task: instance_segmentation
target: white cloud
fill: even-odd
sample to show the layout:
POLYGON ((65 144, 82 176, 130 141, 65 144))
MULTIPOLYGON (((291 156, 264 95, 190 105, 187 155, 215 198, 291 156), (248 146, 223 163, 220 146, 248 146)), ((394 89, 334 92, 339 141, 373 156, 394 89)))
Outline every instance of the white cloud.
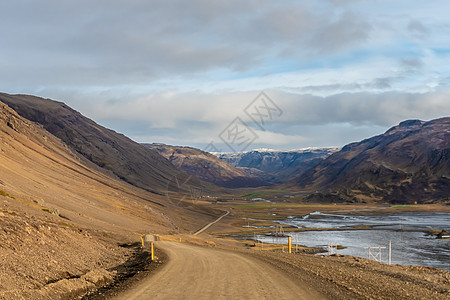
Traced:
POLYGON ((4 92, 31 93, 64 101, 88 116, 140 140, 152 139, 199 144, 212 139, 237 116, 249 121, 242 109, 262 90, 267 90, 285 112, 280 120, 276 120, 261 135, 260 146, 270 147, 290 144, 289 147, 323 145, 328 139, 332 145, 347 142, 349 138, 361 138, 409 118, 429 119, 450 114, 448 102, 448 80, 450 76, 449 1, 439 0, 426 2, 403 0, 396 1, 316 0, 295 1, 243 0, 213 1, 201 0, 185 1, 111 0, 66 2, 68 1, 35 0, 1 1, 0 11, 5 12, 0 20, 2 47, 0 54, 0 79, 4 92))
POLYGON ((427 120, 450 115, 450 89, 440 88, 434 91, 423 93, 410 93, 391 91, 380 93, 371 93, 365 92, 336 94, 323 97, 309 94, 289 93, 276 90, 267 91, 268 96, 284 111, 282 115, 266 121, 265 131, 261 131, 244 112, 244 108, 257 96, 259 91, 214 94, 202 93, 171 93, 154 94, 126 101, 119 101, 110 103, 98 101, 98 105, 90 106, 90 116, 99 121, 105 120, 109 124, 115 124, 139 122, 143 124, 138 129, 132 128, 125 133, 142 142, 160 142, 179 143, 184 145, 195 144, 208 144, 212 139, 220 142, 219 135, 237 116, 255 129, 258 136, 256 143, 261 146, 284 148, 288 147, 325 145, 327 138, 331 141, 328 145, 341 145, 345 142, 354 141, 347 138, 365 138, 375 133, 379 133, 406 119, 418 119, 427 120), (342 139, 341 144, 337 138, 342 139), (348 137, 344 137, 347 131, 348 137))

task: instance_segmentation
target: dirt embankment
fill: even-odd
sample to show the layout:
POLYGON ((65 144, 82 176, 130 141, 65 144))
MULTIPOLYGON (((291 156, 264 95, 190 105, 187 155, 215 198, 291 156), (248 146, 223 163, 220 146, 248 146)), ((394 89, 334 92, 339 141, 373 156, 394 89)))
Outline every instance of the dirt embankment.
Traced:
POLYGON ((109 271, 112 267, 125 262, 132 253, 127 249, 121 247, 106 237, 99 238, 95 232, 88 232, 63 223, 48 222, 29 215, 2 210, 0 216, 0 299, 62 299, 73 298, 113 280, 116 271, 109 271))
POLYGON ((291 277, 301 281, 330 298, 361 299, 450 299, 450 271, 417 266, 388 265, 362 258, 347 256, 321 256, 306 254, 291 254, 278 252, 260 251, 251 251, 246 254, 258 258, 283 270, 291 277))

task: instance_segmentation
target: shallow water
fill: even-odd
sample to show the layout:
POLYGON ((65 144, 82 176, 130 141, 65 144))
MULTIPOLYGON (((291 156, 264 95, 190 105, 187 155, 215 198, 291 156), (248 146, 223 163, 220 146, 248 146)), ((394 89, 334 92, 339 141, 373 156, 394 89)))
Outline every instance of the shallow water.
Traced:
POLYGON ((315 212, 303 217, 297 217, 293 216, 280 223, 302 228, 343 228, 362 225, 369 225, 379 229, 392 229, 415 230, 444 229, 450 229, 450 213, 411 212, 380 214, 372 214, 368 213, 362 214, 356 214, 354 211, 352 214, 335 212, 315 212))
MULTIPOLYGON (((450 270, 450 239, 441 240, 428 235, 420 230, 439 229, 450 229, 450 213, 410 212, 386 214, 344 214, 337 212, 327 213, 317 212, 304 217, 291 217, 279 223, 306 228, 340 228, 341 230, 294 232, 290 233, 294 245, 298 238, 298 244, 310 247, 320 247, 326 249, 330 241, 348 248, 336 251, 338 254, 349 255, 368 258, 368 250, 364 247, 387 247, 381 250, 381 258, 382 262, 388 263, 388 256, 389 240, 392 245, 392 264, 419 265, 450 270), (345 228, 360 225, 372 225, 374 230, 345 230, 345 228)), ((256 239, 266 243, 287 243, 287 238, 276 238, 257 234, 256 239)), ((370 251, 377 253, 379 249, 370 251)))

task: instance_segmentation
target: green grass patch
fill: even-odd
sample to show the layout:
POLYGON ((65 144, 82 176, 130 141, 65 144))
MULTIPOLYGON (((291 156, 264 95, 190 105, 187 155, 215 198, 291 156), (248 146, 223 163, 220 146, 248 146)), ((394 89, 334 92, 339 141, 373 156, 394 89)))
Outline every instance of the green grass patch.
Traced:
POLYGON ((13 212, 11 212, 4 210, 0 210, 2 213, 6 213, 14 216, 17 216, 17 213, 13 212))
POLYGON ((284 194, 292 194, 292 192, 287 190, 260 190, 255 192, 240 196, 241 198, 245 198, 252 197, 252 198, 259 197, 268 197, 281 196, 284 194))
POLYGON ((252 198, 256 197, 260 197, 263 195, 260 193, 249 193, 251 194, 247 194, 239 197, 243 198, 252 197, 252 198))
POLYGON ((263 202, 265 203, 251 204, 242 204, 232 205, 231 207, 234 209, 261 209, 282 208, 302 208, 313 207, 317 207, 318 209, 323 208, 334 207, 332 208, 340 207, 332 204, 307 204, 289 203, 281 204, 279 203, 275 204, 268 202, 263 202))
POLYGON ((233 209, 262 209, 271 208, 270 206, 257 204, 245 204, 241 205, 237 205, 231 206, 233 209))
POLYGON ((73 225, 63 222, 61 222, 58 224, 69 227, 73 227, 73 225))
POLYGON ((415 209, 418 207, 410 206, 393 206, 390 208, 395 209, 415 209))
POLYGON ((4 191, 2 190, 0 190, 0 195, 6 197, 13 199, 15 199, 15 198, 4 191))
POLYGON ((50 210, 46 208, 43 208, 42 211, 49 213, 50 213, 50 210))

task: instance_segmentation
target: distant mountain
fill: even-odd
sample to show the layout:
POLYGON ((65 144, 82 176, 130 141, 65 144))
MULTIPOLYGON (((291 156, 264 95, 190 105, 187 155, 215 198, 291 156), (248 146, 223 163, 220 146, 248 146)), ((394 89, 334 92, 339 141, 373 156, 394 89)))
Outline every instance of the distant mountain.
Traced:
POLYGON ((212 153, 221 159, 240 169, 249 175, 256 176, 264 180, 274 183, 282 183, 299 175, 318 164, 324 159, 340 149, 336 147, 328 147, 326 148, 308 148, 296 150, 283 151, 263 149, 237 153, 212 153))
POLYGON ((428 122, 417 120, 405 121, 390 129, 386 133, 355 143, 349 144, 314 167, 298 177, 292 182, 295 186, 312 191, 319 191, 309 197, 311 201, 319 200, 334 199, 333 201, 352 201, 356 202, 373 201, 387 201, 393 203, 407 203, 448 202, 450 198, 450 118, 446 117, 428 122))
POLYGON ((147 148, 155 150, 167 159, 176 167, 197 178, 214 184, 219 186, 231 188, 254 187, 268 185, 268 183, 251 175, 249 175, 243 171, 236 168, 226 162, 211 154, 198 149, 189 147, 173 146, 162 144, 142 144, 147 148))
MULTIPOLYGON (((133 185, 158 194, 164 194, 170 182, 177 176, 178 180, 183 181, 188 178, 187 174, 178 170, 166 159, 154 150, 146 148, 123 135, 101 126, 63 103, 28 95, 11 95, 0 93, 0 100, 12 108, 19 114, 25 118, 40 124, 48 131, 59 138, 73 150, 105 170, 108 174, 113 175, 133 185)), ((195 185, 202 186, 201 182, 197 180, 189 180, 195 185)))

